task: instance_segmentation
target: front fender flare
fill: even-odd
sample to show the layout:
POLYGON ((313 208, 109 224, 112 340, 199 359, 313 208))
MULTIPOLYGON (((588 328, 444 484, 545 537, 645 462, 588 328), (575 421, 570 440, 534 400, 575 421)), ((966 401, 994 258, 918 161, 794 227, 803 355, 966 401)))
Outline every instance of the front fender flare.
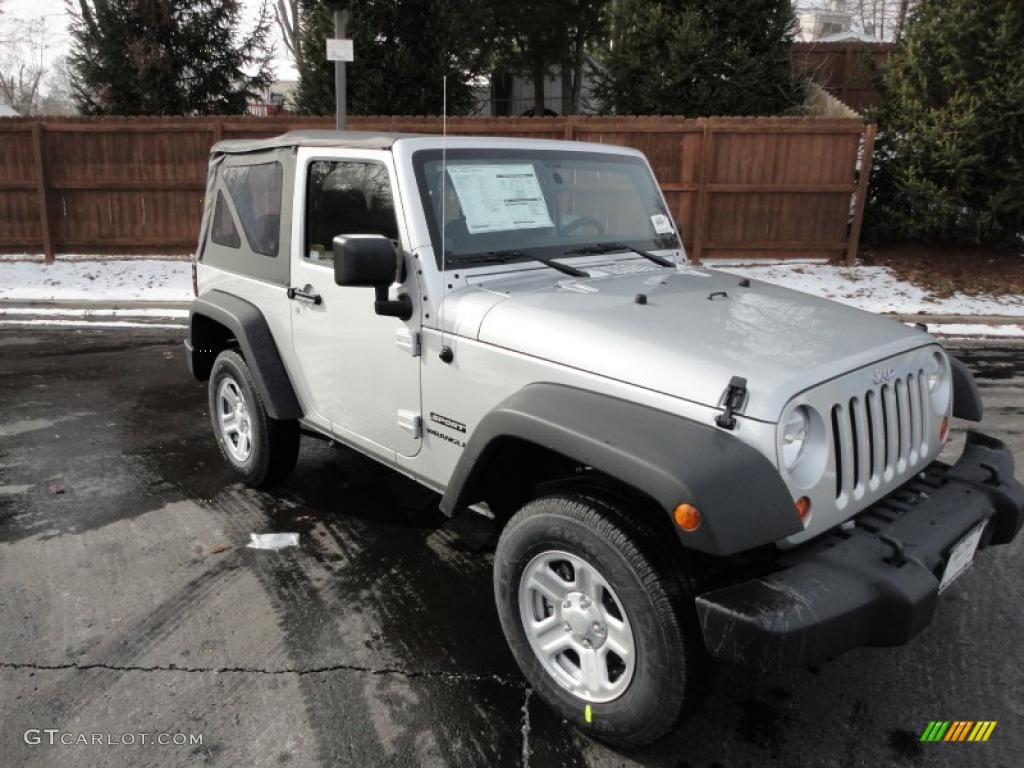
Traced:
POLYGON ((950 355, 949 359, 951 367, 953 402, 953 415, 958 418, 978 422, 982 420, 983 414, 983 405, 978 386, 972 374, 966 365, 960 360, 950 355))
POLYGON ((653 498, 670 518, 677 504, 692 503, 701 511, 702 525, 692 533, 679 532, 682 546, 719 556, 737 553, 795 534, 803 529, 794 507, 792 496, 771 461, 732 433, 622 399, 562 385, 540 382, 521 389, 488 413, 474 429, 449 482, 440 506, 448 515, 478 500, 478 486, 489 457, 503 438, 512 437, 542 446, 621 481, 653 498))

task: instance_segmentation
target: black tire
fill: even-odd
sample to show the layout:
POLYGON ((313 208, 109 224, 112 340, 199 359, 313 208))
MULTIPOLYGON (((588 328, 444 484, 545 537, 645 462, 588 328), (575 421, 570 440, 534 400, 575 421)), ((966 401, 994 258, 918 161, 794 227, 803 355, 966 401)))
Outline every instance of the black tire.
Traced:
POLYGON ((652 743, 667 734, 691 711, 708 687, 713 665, 704 648, 694 607, 695 581, 680 569, 680 560, 660 544, 655 535, 638 522, 640 513, 627 498, 598 492, 568 492, 542 497, 528 503, 509 521, 500 538, 495 555, 494 584, 498 612, 508 644, 531 686, 557 713, 594 737, 620 747, 635 747, 652 743), (593 703, 562 686, 535 655, 524 628, 519 599, 520 582, 530 561, 545 551, 562 551, 575 555, 597 570, 612 589, 629 619, 635 644, 635 667, 627 688, 612 701, 593 703))
POLYGON ((224 458, 246 484, 256 487, 269 487, 283 480, 293 469, 297 460, 300 438, 299 422, 292 420, 283 421, 272 419, 267 412, 250 368, 240 354, 232 349, 220 352, 213 365, 209 381, 208 396, 210 414, 215 436, 224 458), (232 454, 225 442, 228 438, 223 432, 218 415, 217 393, 222 381, 229 377, 234 381, 246 406, 251 440, 251 450, 247 458, 241 460, 232 454))

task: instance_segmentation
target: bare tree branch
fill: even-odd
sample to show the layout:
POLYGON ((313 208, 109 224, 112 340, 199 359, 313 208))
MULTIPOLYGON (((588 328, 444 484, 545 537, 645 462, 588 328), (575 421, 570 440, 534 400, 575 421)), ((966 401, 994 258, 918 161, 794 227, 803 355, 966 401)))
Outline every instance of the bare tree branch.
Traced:
POLYGON ((301 46, 301 20, 299 6, 299 0, 277 0, 275 7, 275 16, 287 50, 291 53, 297 69, 302 70, 303 66, 303 60, 301 46))
POLYGON ((98 34, 98 30, 92 8, 90 6, 87 0, 79 0, 80 13, 83 20, 92 34, 98 34))
POLYGON ((897 40, 901 37, 906 21, 909 9, 910 1, 908 0, 900 0, 898 13, 895 32, 895 37, 897 40))
POLYGON ((41 84, 45 73, 44 58, 48 34, 45 17, 25 20, 15 19, 9 26, 10 39, 0 49, 0 100, 9 104, 22 115, 30 115, 38 111, 41 84))

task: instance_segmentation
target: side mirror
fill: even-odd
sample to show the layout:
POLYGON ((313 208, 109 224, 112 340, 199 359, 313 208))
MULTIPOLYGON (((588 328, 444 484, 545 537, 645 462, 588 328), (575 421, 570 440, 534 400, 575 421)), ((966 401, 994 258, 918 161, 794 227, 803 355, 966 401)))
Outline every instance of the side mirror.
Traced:
POLYGON ((413 304, 408 294, 400 294, 396 300, 388 299, 388 289, 399 276, 400 256, 392 241, 381 235, 341 235, 334 238, 333 245, 335 283, 340 286, 371 287, 375 289, 374 310, 379 315, 396 317, 407 321, 413 315, 413 304))
POLYGON ((398 257, 393 242, 381 235, 338 235, 333 242, 334 268, 335 284, 342 286, 357 286, 366 287, 389 286, 396 280, 398 257))

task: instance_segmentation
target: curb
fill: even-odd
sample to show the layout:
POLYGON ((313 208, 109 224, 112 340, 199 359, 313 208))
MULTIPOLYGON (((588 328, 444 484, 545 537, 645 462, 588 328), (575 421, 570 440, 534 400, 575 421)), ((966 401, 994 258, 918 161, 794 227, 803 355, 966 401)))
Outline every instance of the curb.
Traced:
POLYGON ((93 301, 89 300, 16 300, 0 299, 0 309, 6 308, 27 309, 62 309, 75 310, 84 309, 103 310, 160 309, 187 310, 191 307, 191 301, 163 301, 159 302, 140 300, 93 301))
POLYGON ((5 327, 39 328, 51 327, 56 328, 63 327, 108 329, 129 328, 179 329, 188 330, 188 322, 183 318, 160 316, 143 316, 123 315, 111 317, 104 316, 46 315, 38 315, 28 314, 12 316, 4 315, 0 310, 0 326, 5 327))
POLYGON ((1024 325, 1024 316, 986 315, 950 315, 928 314, 909 315, 885 313, 877 313, 881 316, 907 323, 942 324, 980 324, 997 326, 1004 325, 1024 325))

